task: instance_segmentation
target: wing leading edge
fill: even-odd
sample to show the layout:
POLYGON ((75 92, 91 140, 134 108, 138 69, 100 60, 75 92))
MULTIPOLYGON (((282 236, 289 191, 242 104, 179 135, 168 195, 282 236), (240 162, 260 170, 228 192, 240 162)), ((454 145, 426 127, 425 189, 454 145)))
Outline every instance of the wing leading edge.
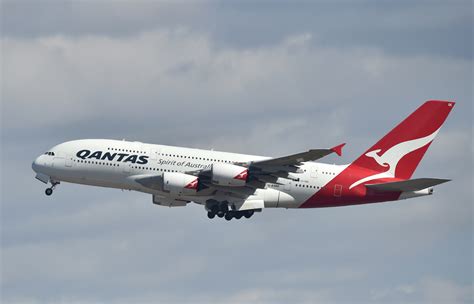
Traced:
POLYGON ((290 155, 261 161, 253 162, 250 165, 258 167, 281 166, 292 166, 301 164, 302 162, 311 161, 317 160, 332 153, 337 153, 340 157, 342 154, 342 148, 344 147, 345 143, 339 145, 329 149, 312 149, 308 151, 290 155))

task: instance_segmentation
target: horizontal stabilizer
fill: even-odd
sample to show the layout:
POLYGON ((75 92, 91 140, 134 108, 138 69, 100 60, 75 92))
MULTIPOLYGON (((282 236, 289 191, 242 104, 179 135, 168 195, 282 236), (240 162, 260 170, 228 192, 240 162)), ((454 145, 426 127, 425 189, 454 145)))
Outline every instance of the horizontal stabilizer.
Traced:
POLYGON ((450 180, 446 179, 426 178, 420 178, 418 179, 414 179, 396 182, 392 182, 375 184, 367 184, 366 187, 373 190, 379 191, 402 192, 418 191, 450 181, 450 180))

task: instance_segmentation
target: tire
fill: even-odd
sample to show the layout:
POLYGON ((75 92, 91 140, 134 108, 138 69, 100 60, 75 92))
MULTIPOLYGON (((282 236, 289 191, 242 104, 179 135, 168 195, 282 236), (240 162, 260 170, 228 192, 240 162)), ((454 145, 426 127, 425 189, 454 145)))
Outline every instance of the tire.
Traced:
POLYGON ((238 212, 235 216, 236 219, 241 219, 243 215, 243 213, 242 212, 238 212))
POLYGON ((211 219, 215 218, 216 214, 217 213, 212 212, 208 212, 207 215, 209 219, 211 219))
POLYGON ((252 210, 247 210, 249 211, 245 211, 244 216, 244 217, 248 219, 249 218, 254 214, 254 211, 252 210))
POLYGON ((229 209, 228 204, 226 203, 221 203, 219 207, 219 211, 227 212, 229 209))
POLYGON ((45 191, 45 194, 48 196, 52 195, 53 191, 51 188, 47 188, 45 191))
POLYGON ((225 215, 225 219, 228 221, 229 221, 233 218, 233 214, 231 212, 227 212, 225 215))

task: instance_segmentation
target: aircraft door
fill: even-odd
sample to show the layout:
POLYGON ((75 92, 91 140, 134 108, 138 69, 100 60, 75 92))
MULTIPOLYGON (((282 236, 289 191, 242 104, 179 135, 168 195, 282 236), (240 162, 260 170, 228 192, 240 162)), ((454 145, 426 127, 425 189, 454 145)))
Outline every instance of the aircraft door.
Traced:
POLYGON ((152 148, 151 151, 151 155, 150 160, 152 163, 156 163, 158 159, 158 157, 160 154, 160 149, 158 148, 152 148))
POLYGON ((65 161, 65 163, 66 167, 70 167, 68 168, 72 167, 73 163, 73 159, 72 159, 71 155, 67 155, 65 161))
POLYGON ((149 161, 151 164, 155 164, 158 158, 158 157, 160 150, 153 145, 149 145, 146 144, 142 145, 141 150, 145 152, 145 154, 149 157, 149 161))
POLYGON ((120 166, 122 167, 122 172, 126 174, 129 174, 131 171, 131 164, 129 163, 120 162, 120 166))

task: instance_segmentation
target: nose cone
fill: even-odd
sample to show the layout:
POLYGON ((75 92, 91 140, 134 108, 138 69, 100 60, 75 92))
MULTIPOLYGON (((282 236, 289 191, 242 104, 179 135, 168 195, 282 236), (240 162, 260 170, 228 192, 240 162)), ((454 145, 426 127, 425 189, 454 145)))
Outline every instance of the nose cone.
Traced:
POLYGON ((37 157, 32 164, 32 169, 37 173, 39 172, 41 165, 40 159, 42 158, 42 154, 41 156, 37 157))

